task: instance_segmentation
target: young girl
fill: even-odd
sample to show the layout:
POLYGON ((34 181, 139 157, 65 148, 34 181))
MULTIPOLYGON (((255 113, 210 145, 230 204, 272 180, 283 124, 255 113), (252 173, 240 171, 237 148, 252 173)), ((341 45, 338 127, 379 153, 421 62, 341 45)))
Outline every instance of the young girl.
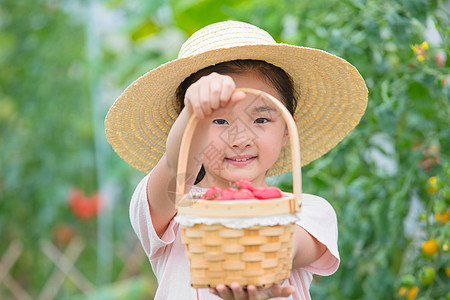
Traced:
POLYGON ((367 89, 360 75, 348 62, 320 50, 277 44, 268 33, 254 26, 242 22, 228 21, 210 25, 193 34, 181 48, 179 58, 145 74, 130 86, 112 106, 105 122, 108 139, 118 154, 131 165, 147 173, 133 195, 130 207, 131 222, 148 256, 159 284, 155 299, 267 299, 277 297, 289 297, 293 299, 309 299, 309 288, 313 274, 330 275, 337 270, 339 263, 337 244, 337 223, 334 210, 325 199, 303 193, 300 218, 295 231, 291 273, 289 279, 266 288, 242 287, 236 283, 226 286, 222 284, 212 289, 195 289, 190 286, 189 265, 181 239, 181 229, 173 219, 176 214, 175 203, 175 187, 181 139, 188 120, 193 115, 200 119, 194 135, 187 168, 186 191, 204 191, 210 186, 228 187, 230 182, 240 179, 250 180, 255 186, 267 186, 266 177, 290 171, 290 157, 286 124, 273 106, 253 100, 243 92, 235 92, 236 88, 254 88, 265 92, 280 100, 297 121, 303 166, 331 149, 357 125, 366 107, 367 89))

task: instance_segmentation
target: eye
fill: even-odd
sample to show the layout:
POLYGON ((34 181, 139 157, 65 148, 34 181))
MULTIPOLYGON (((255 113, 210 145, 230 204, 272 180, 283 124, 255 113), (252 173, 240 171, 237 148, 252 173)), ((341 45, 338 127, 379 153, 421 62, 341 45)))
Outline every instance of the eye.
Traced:
POLYGON ((215 119, 214 121, 213 119, 213 124, 224 125, 228 124, 228 122, 226 120, 222 119, 215 119))
POLYGON ((259 124, 263 124, 268 122, 270 121, 266 118, 257 118, 254 122, 254 123, 259 124))

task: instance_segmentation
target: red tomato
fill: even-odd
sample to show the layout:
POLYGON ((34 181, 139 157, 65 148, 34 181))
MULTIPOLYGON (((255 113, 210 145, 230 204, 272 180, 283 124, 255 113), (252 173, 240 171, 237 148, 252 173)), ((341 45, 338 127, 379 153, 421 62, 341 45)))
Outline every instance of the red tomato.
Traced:
POLYGON ((241 188, 239 191, 234 194, 234 199, 238 200, 239 199, 243 200, 246 199, 250 199, 254 198, 253 192, 247 189, 241 188))
POLYGON ((81 220, 88 220, 96 217, 99 211, 103 205, 102 201, 98 192, 94 194, 89 197, 85 196, 84 192, 76 188, 74 188, 69 191, 68 198, 70 208, 75 216, 77 218, 81 220))
POLYGON ((213 200, 221 195, 222 191, 223 190, 219 187, 214 186, 210 188, 209 188, 201 198, 201 199, 212 200, 213 200))
POLYGON ((221 195, 218 197, 214 199, 217 200, 234 200, 235 198, 235 194, 240 191, 239 190, 235 188, 231 187, 222 191, 221 195))
POLYGON ((239 189, 246 189, 252 191, 254 190, 254 187, 250 180, 241 179, 234 182, 233 186, 238 188, 239 189))
POLYGON ((254 189, 253 193, 255 197, 256 198, 261 200, 268 199, 281 198, 282 196, 281 190, 277 187, 271 186, 267 187, 259 187, 254 189))

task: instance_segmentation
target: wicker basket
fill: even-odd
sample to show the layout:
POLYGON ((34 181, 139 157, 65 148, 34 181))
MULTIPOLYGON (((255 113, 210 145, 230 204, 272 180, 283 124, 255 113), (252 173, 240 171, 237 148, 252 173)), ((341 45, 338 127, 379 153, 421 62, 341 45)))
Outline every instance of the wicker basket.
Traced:
POLYGON ((233 282, 239 282, 241 286, 254 285, 258 287, 267 286, 285 279, 289 277, 292 261, 292 246, 295 227, 295 221, 284 222, 268 225, 254 224, 251 220, 265 220, 279 216, 295 216, 299 211, 299 207, 301 191, 301 170, 299 144, 296 125, 290 114, 281 102, 275 98, 263 92, 251 89, 240 89, 245 92, 263 98, 274 105, 280 111, 288 126, 293 167, 293 193, 284 193, 282 198, 259 201, 197 201, 188 194, 184 194, 185 188, 185 173, 187 166, 187 158, 191 140, 198 119, 192 117, 185 130, 180 150, 177 183, 177 208, 178 212, 177 221, 183 218, 188 218, 201 221, 186 225, 179 221, 182 229, 182 241, 186 246, 186 255, 190 263, 191 285, 196 288, 214 287, 220 284, 229 285, 233 282), (250 226, 237 226, 242 228, 232 228, 224 220, 236 220, 245 224, 249 222, 250 226), (206 219, 210 221, 201 223, 206 219))

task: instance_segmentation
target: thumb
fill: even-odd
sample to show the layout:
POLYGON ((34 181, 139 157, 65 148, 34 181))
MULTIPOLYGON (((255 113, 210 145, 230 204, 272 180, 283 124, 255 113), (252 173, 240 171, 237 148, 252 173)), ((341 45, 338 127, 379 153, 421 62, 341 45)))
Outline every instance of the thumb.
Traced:
POLYGON ((232 103, 235 103, 240 101, 244 99, 245 99, 246 95, 246 93, 242 91, 237 91, 239 92, 234 92, 231 97, 231 99, 230 99, 232 103))
POLYGON ((287 297, 291 295, 295 292, 295 288, 292 286, 280 286, 279 284, 275 284, 271 286, 269 290, 270 290, 271 297, 287 297))
POLYGON ((246 95, 245 92, 240 91, 238 92, 234 92, 231 97, 230 100, 225 107, 225 112, 230 112, 237 103, 245 99, 246 95))

